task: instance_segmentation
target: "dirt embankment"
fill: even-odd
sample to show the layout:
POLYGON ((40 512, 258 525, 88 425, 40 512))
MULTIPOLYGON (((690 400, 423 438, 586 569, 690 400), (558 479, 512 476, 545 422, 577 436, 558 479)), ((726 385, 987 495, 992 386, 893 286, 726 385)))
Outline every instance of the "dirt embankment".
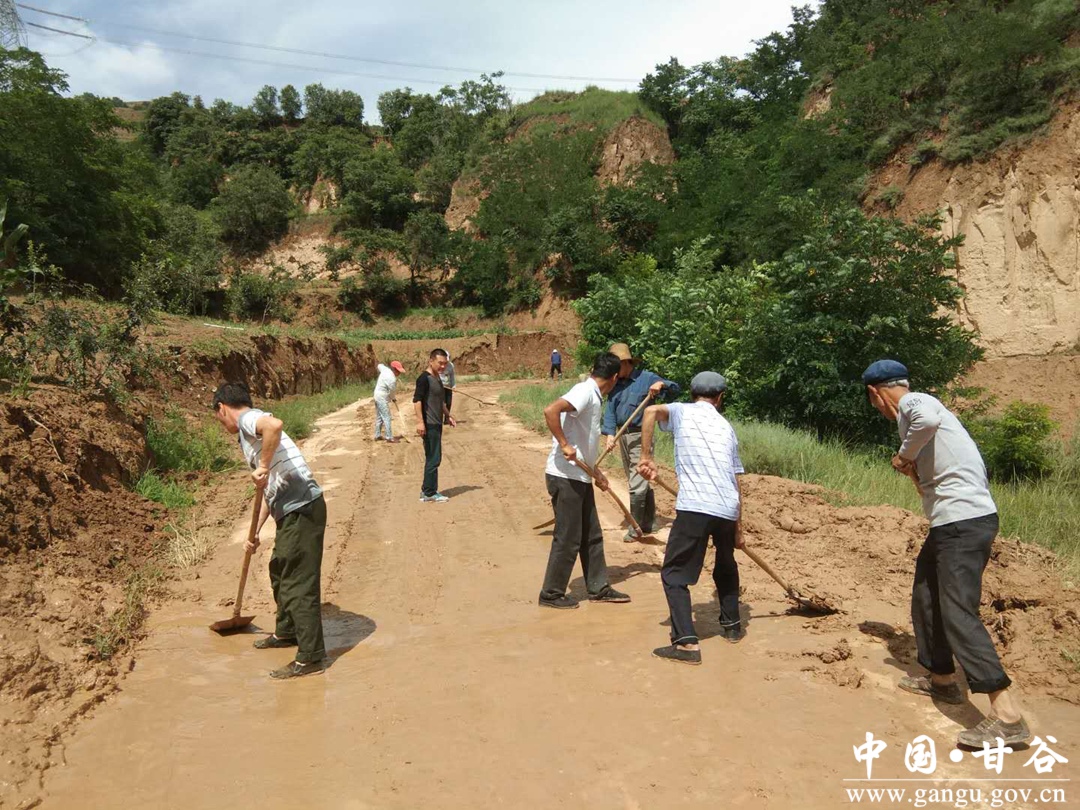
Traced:
POLYGON ((259 399, 317 392, 349 380, 370 379, 376 371, 372 349, 350 350, 342 341, 232 336, 221 340, 221 352, 208 354, 194 348, 174 348, 161 375, 159 388, 139 391, 123 409, 65 388, 37 385, 25 397, 0 399, 0 807, 6 787, 34 777, 53 760, 53 749, 62 732, 110 693, 135 661, 123 646, 132 639, 118 629, 138 625, 141 608, 125 599, 133 577, 152 575, 165 568, 158 555, 166 542, 170 513, 130 489, 151 461, 145 438, 145 418, 172 407, 205 413, 214 387, 223 380, 248 382, 259 399), (137 614, 118 624, 114 618, 128 608, 137 614), (119 645, 119 652, 110 659, 102 650, 119 645))
MULTIPOLYGON (((964 236, 964 242, 957 250, 957 277, 965 292, 959 315, 964 323, 976 329, 988 355, 977 380, 1007 400, 1022 396, 1050 403, 1057 402, 1057 387, 1024 385, 1019 391, 1008 378, 997 383, 998 371, 1009 378, 1015 360, 1076 354, 1080 339, 1080 166, 1080 105, 1063 108, 1045 132, 1003 149, 983 161, 951 166, 935 161, 921 167, 910 167, 904 150, 876 176, 868 201, 880 200, 883 191, 897 202, 894 213, 909 221, 924 213, 941 212, 943 233, 964 236)), ((1077 365, 1063 358, 1042 364, 1055 370, 1040 376, 1066 385, 1080 382, 1077 365)), ((1057 407, 1058 417, 1071 420, 1078 411, 1057 407)))

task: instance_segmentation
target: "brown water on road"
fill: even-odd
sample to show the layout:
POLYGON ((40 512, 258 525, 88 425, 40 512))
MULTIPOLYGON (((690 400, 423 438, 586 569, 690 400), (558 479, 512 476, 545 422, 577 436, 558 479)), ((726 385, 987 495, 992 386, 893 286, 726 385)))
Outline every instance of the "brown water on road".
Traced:
MULTIPOLYGON (((651 648, 667 643, 666 608, 657 570, 663 547, 621 543, 620 517, 606 499, 599 499, 613 582, 633 596, 631 605, 583 604, 578 611, 547 611, 535 605, 551 537, 528 529, 551 516, 542 473, 549 442, 521 428, 502 411, 461 397, 454 399, 461 426, 445 430, 441 487, 452 499, 444 505, 418 503, 423 451, 417 439, 391 446, 370 441, 370 416, 351 407, 325 418, 304 451, 327 494, 329 519, 324 566, 324 623, 332 662, 325 674, 284 682, 271 681, 266 672, 291 660, 291 650, 254 651, 252 634, 218 637, 206 625, 231 613, 214 600, 231 593, 242 554, 242 523, 201 574, 202 602, 173 603, 160 610, 119 695, 78 728, 63 748, 63 761, 46 772, 44 808, 414 808, 587 806, 593 808, 737 807, 778 808, 847 806, 844 780, 866 775, 851 753, 870 730, 890 744, 873 776, 910 777, 903 765, 903 744, 924 733, 937 739, 941 775, 970 779, 986 772, 974 759, 953 766, 944 757, 966 711, 951 718, 894 688, 899 672, 881 643, 846 630, 861 677, 857 690, 818 677, 806 667, 806 650, 836 640, 806 619, 788 615, 782 595, 766 576, 741 560, 750 622, 744 643, 704 640, 702 667, 676 666, 650 657, 651 648)), ((1080 709, 1033 695, 1024 700, 1029 719, 1062 741, 1058 750, 1076 762, 1080 709)), ((273 622, 264 548, 253 563, 246 610, 266 632, 273 622)), ((694 593, 705 636, 716 623, 711 583, 706 575, 694 593)), ((904 607, 876 601, 871 592, 859 606, 879 620, 904 624, 904 607)), ((494 400, 498 384, 471 385, 470 391, 494 400)), ((1004 776, 1029 776, 1017 758, 1007 763, 1004 776)), ((577 572, 572 589, 583 595, 577 572)))

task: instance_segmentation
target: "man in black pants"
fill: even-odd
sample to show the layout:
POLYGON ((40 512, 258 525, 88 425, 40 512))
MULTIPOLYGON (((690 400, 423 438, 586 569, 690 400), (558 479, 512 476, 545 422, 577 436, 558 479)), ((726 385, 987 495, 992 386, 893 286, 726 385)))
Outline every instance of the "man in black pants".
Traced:
MULTIPOLYGON (((578 608, 578 601, 566 593, 575 560, 580 557, 589 600, 594 602, 627 603, 631 597, 612 588, 608 580, 603 544, 603 534, 597 514, 592 478, 575 462, 580 458, 592 468, 598 453, 603 395, 615 385, 619 368, 619 359, 608 352, 596 357, 590 378, 578 384, 546 407, 544 413, 553 441, 546 468, 546 482, 556 519, 546 572, 539 600, 539 606, 561 609, 578 608)), ((594 469, 600 489, 607 490, 607 479, 601 471, 594 469)))
POLYGON ((429 365, 417 380, 413 400, 417 424, 417 432, 423 439, 425 454, 425 465, 420 501, 430 503, 444 503, 450 499, 438 491, 438 469, 441 463, 441 449, 443 425, 444 421, 452 427, 456 427, 456 422, 450 415, 440 375, 444 372, 448 363, 448 353, 440 348, 435 348, 429 355, 429 365))
POLYGON ((976 445, 959 420, 930 394, 911 392, 906 367, 892 359, 873 362, 862 375, 869 401, 886 418, 897 423, 901 446, 892 459, 893 469, 914 478, 921 494, 924 511, 930 523, 929 533, 917 558, 912 596, 912 618, 919 663, 930 673, 926 676, 905 676, 899 680, 899 689, 949 703, 963 703, 964 697, 954 678, 954 655, 963 668, 971 692, 989 694, 991 714, 973 728, 959 732, 958 744, 980 749, 1000 738, 1007 745, 1027 742, 1031 733, 1008 691, 1011 681, 1002 667, 991 638, 979 615, 982 578, 998 528, 997 508, 990 494, 985 466, 976 445))
POLYGON ((670 611, 671 645, 655 649, 653 655, 665 660, 694 665, 701 664, 699 640, 694 626, 689 586, 698 582, 710 536, 717 551, 713 577, 719 599, 721 635, 733 644, 744 638, 739 611, 739 573, 733 550, 744 546, 741 528, 741 495, 737 475, 743 474, 735 431, 719 411, 727 386, 723 376, 714 372, 701 372, 691 382, 692 403, 650 406, 644 412, 639 472, 645 479, 654 480, 658 470, 652 459, 653 430, 656 423, 674 435, 676 451, 676 470, 679 486, 675 520, 668 539, 661 577, 670 611))

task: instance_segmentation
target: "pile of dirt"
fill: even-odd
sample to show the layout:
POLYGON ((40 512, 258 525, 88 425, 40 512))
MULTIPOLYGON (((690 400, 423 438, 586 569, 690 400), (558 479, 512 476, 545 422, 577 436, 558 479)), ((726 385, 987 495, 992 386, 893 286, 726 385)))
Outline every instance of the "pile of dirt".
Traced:
POLYGON ((139 424, 114 406, 62 389, 45 387, 33 390, 28 397, 0 401, 0 727, 4 741, 0 767, 0 785, 13 783, 49 763, 52 747, 62 731, 110 692, 126 662, 102 660, 94 644, 113 613, 123 605, 125 585, 132 573, 149 563, 163 539, 164 510, 132 493, 126 486, 143 470, 148 452, 139 424))
MULTIPOLYGON (((801 592, 829 594, 845 612, 834 616, 807 620, 809 647, 788 654, 810 659, 805 668, 832 682, 856 689, 862 681, 861 672, 850 651, 857 638, 885 644, 894 658, 904 664, 916 663, 915 646, 907 618, 916 557, 929 525, 922 517, 891 506, 839 508, 824 499, 828 493, 819 487, 767 476, 747 475, 743 480, 747 541, 801 592)), ((1055 554, 1045 549, 1013 539, 998 538, 985 575, 981 615, 992 634, 1008 674, 1024 689, 1034 689, 1080 706, 1080 604, 1075 583, 1064 580, 1055 554)), ((743 601, 777 597, 779 590, 769 580, 768 590, 748 588, 743 601)))

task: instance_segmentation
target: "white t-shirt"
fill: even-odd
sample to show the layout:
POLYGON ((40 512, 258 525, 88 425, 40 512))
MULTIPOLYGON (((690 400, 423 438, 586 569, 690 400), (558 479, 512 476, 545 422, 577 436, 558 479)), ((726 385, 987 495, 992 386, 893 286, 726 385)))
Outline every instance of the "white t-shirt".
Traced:
MULTIPOLYGON (((300 451, 291 438, 283 430, 279 445, 273 456, 264 497, 269 506, 270 513, 277 522, 292 511, 314 501, 323 494, 300 451)), ((243 453, 252 471, 258 466, 264 441, 256 433, 256 422, 264 415, 271 415, 261 410, 252 408, 244 412, 238 419, 239 431, 238 438, 243 453)))
POLYGON ((666 423, 661 422, 661 429, 673 433, 675 441, 676 471, 679 487, 675 510, 696 512, 731 520, 738 520, 740 515, 740 501, 736 475, 744 472, 739 454, 737 437, 730 423, 707 400, 693 403, 679 403, 667 405, 669 417, 666 423))
POLYGON ((374 393, 374 398, 384 401, 388 401, 396 395, 397 376, 392 369, 383 364, 379 364, 378 369, 379 375, 375 386, 374 393))
MULTIPOLYGON (((567 441, 576 448, 578 455, 592 468, 598 455, 602 408, 602 396, 598 385, 592 377, 574 386, 561 397, 574 407, 574 411, 560 413, 560 422, 567 441)), ((565 458, 557 441, 552 436, 552 448, 547 463, 545 472, 550 475, 567 479, 588 482, 592 480, 581 468, 568 462, 565 458)))

